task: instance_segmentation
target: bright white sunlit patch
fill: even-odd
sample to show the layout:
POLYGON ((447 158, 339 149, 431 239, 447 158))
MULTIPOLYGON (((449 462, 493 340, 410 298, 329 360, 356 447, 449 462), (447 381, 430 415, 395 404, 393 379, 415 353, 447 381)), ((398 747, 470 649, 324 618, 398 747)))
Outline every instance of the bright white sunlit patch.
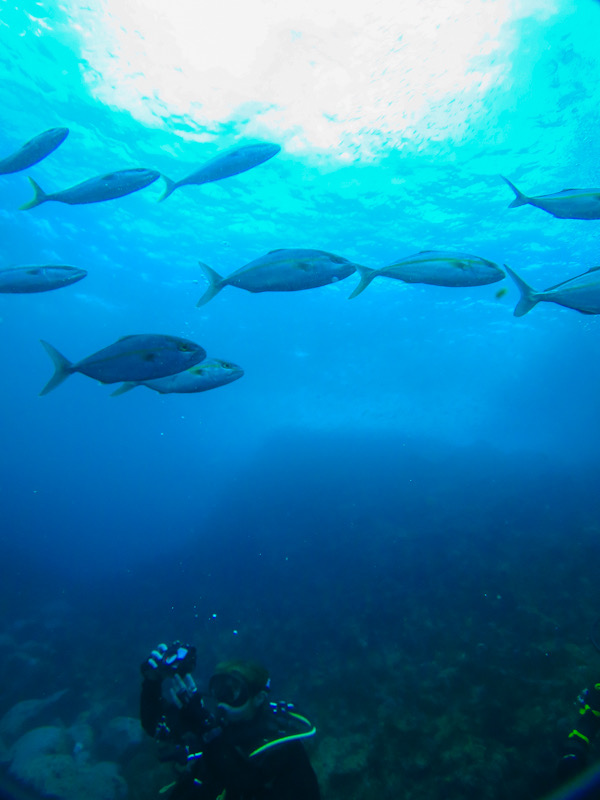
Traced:
POLYGON ((350 159, 359 149, 364 157, 385 145, 436 139, 463 139, 482 110, 487 93, 503 83, 509 69, 515 27, 508 24, 523 16, 552 16, 556 0, 527 0, 525 13, 519 0, 345 0, 304 0, 292 3, 288 0, 219 0, 104 0, 103 5, 87 6, 74 2, 69 10, 82 39, 82 54, 87 61, 84 76, 95 95, 110 105, 125 108, 147 124, 168 124, 193 139, 214 133, 218 126, 232 121, 243 135, 285 140, 286 151, 334 150, 350 159))

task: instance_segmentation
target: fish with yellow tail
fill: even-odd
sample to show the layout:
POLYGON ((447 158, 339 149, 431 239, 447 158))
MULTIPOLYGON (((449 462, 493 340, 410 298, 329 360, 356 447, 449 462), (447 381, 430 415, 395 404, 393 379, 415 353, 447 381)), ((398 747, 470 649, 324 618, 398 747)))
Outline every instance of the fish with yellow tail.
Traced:
POLYGON ((198 302, 197 306, 205 305, 226 286, 233 286, 253 293, 268 292, 285 292, 302 290, 324 286, 346 278, 355 272, 357 265, 340 256, 324 251, 309 249, 278 249, 270 252, 256 259, 224 278, 208 265, 198 262, 209 284, 208 288, 198 302))
POLYGON ((505 276, 501 268, 496 264, 480 257, 458 252, 427 250, 405 258, 382 268, 372 269, 357 265, 357 269, 360 275, 360 282, 347 299, 354 298, 361 294, 374 279, 379 276, 390 278, 408 283, 417 283, 451 287, 466 287, 490 284, 502 280, 505 276))
POLYGON ((136 334, 123 337, 116 342, 77 362, 73 363, 66 358, 53 346, 42 340, 42 344, 51 358, 55 368, 54 374, 39 395, 47 394, 58 386, 72 374, 78 372, 105 384, 120 382, 139 382, 172 375, 187 369, 202 361, 206 356, 206 351, 196 343, 180 337, 160 334, 136 334))
POLYGON ((70 205, 90 204, 119 198, 140 190, 148 186, 160 177, 160 172, 143 168, 134 168, 114 172, 92 178, 74 186, 54 193, 46 193, 30 176, 29 180, 34 191, 34 198, 20 207, 21 210, 28 210, 50 201, 59 202, 70 205))
POLYGON ((551 302, 587 315, 595 315, 600 314, 600 266, 593 267, 586 272, 541 291, 535 290, 520 277, 516 272, 504 264, 506 271, 515 283, 521 295, 520 299, 513 312, 514 316, 519 317, 524 315, 540 302, 551 302))
POLYGON ((235 147, 216 156, 208 161, 188 176, 178 181, 174 181, 163 174, 162 177, 166 185, 164 192, 158 201, 163 201, 177 189, 184 186, 193 185, 200 185, 221 180, 247 171, 263 163, 277 155, 281 149, 279 145, 271 143, 255 143, 235 147))
POLYGON ((187 394, 198 393, 214 389, 237 380, 245 375, 243 369, 235 364, 218 359, 209 358, 183 372, 157 379, 136 382, 132 381, 126 382, 110 394, 111 396, 117 396, 130 391, 138 386, 145 386, 161 394, 187 394))
POLYGON ((555 193, 538 196, 528 196, 524 194, 506 177, 500 176, 515 194, 515 199, 509 204, 508 208, 513 208, 525 205, 530 205, 551 214, 556 218, 588 220, 600 219, 600 188, 575 188, 565 189, 555 193))
POLYGON ((46 292, 70 285, 86 277, 88 271, 74 267, 59 265, 42 265, 38 266, 29 266, 0 269, 0 293, 8 293, 12 294, 46 292))
POLYGON ((44 159, 60 146, 69 133, 69 129, 64 127, 48 129, 27 142, 15 152, 4 158, 0 159, 0 175, 10 174, 24 170, 34 165, 44 159))

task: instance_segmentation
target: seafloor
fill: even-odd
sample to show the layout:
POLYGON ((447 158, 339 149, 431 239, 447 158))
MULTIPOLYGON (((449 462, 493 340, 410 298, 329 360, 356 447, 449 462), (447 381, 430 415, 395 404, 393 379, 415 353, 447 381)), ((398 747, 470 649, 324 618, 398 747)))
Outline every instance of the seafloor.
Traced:
POLYGON ((554 767, 566 734, 576 719, 578 691, 600 679, 600 657, 588 637, 600 609, 600 585, 597 572, 600 527, 593 468, 552 468, 539 456, 508 456, 474 447, 457 450, 414 447, 386 462, 380 474, 371 469, 379 453, 362 439, 344 443, 331 437, 314 456, 320 471, 306 471, 307 447, 294 458, 290 440, 260 466, 262 493, 253 481, 236 481, 235 509, 170 554, 94 580, 77 578, 72 564, 50 575, 38 563, 14 556, 3 594, 0 676, 0 741, 6 770, 24 733, 50 728, 53 743, 36 744, 17 777, 40 790, 74 800, 152 799, 172 778, 171 767, 157 763, 154 743, 137 731, 139 665, 152 644, 176 636, 193 640, 200 650, 196 680, 201 685, 218 659, 235 655, 257 656, 267 662, 273 677, 273 698, 290 700, 317 725, 318 733, 307 745, 325 797, 333 800, 486 798, 520 800, 542 797, 554 787, 554 767), (39 701, 65 689, 48 706, 31 704, 20 716, 9 711, 22 701, 39 701), (41 753, 63 781, 43 783, 41 753), (287 481, 277 477, 281 454, 287 453, 287 481), (91 783, 81 774, 107 763, 91 783), (302 489, 289 475, 305 475, 302 489), (359 460, 365 473, 352 473, 359 460))

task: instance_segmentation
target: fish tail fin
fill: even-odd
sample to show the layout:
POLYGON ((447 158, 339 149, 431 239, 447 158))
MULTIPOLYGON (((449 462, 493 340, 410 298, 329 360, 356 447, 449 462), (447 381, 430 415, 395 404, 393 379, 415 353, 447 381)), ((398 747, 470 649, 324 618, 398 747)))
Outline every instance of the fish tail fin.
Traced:
POLYGON ((161 173, 161 176, 165 183, 165 188, 163 194, 159 197, 158 202, 162 202, 168 197, 170 196, 177 186, 176 182, 172 180, 165 175, 161 173))
POLYGON ((55 369, 54 375, 52 377, 39 394, 41 396, 45 395, 61 384, 73 371, 73 364, 66 358, 55 348, 46 341, 41 340, 41 342, 53 362, 55 369))
POLYGON ((523 316, 535 306, 539 301, 538 294, 506 264, 504 264, 505 269, 516 285, 519 290, 521 297, 514 310, 513 314, 517 317, 523 316))
POLYGON ((36 182, 36 181, 29 177, 30 182, 34 191, 34 196, 31 200, 24 204, 20 206, 20 210, 28 210, 33 208, 39 205, 47 200, 47 195, 36 182))
POLYGON ((204 277, 209 281, 209 286, 206 291, 198 301, 196 305, 199 307, 209 302, 223 287, 224 280, 217 272, 207 265, 202 262, 198 262, 204 274, 204 277))
POLYGON ((126 393, 140 385, 136 382, 132 381, 126 381, 119 387, 112 392, 109 396, 114 397, 126 393))
POLYGON ((529 203, 530 198, 523 194, 510 180, 503 176, 500 176, 510 188, 511 188, 515 195, 515 199, 509 204, 508 208, 512 208, 521 206, 529 203))
POLYGON ((352 299, 354 298, 364 291, 374 278, 378 275, 377 271, 360 265, 356 265, 358 271, 360 276, 360 282, 347 299, 352 299))

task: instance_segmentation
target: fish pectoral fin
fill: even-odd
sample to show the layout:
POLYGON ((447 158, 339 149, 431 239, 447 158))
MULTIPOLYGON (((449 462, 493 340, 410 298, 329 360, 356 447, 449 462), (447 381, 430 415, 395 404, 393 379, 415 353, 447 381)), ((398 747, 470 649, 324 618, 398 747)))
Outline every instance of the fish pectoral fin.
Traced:
POLYGON ((118 396, 131 390, 140 384, 133 382, 124 382, 122 385, 112 392, 110 396, 113 397, 118 396))
POLYGON ((305 262, 297 262, 294 264, 294 268, 304 272, 308 272, 311 270, 311 266, 309 263, 305 262))
POLYGON ((157 359, 157 354, 153 352, 147 352, 149 353, 145 353, 142 357, 142 360, 148 362, 153 362, 157 359))
POLYGON ((32 275, 42 275, 43 273, 43 269, 39 267, 33 267, 27 270, 27 274, 32 275))

